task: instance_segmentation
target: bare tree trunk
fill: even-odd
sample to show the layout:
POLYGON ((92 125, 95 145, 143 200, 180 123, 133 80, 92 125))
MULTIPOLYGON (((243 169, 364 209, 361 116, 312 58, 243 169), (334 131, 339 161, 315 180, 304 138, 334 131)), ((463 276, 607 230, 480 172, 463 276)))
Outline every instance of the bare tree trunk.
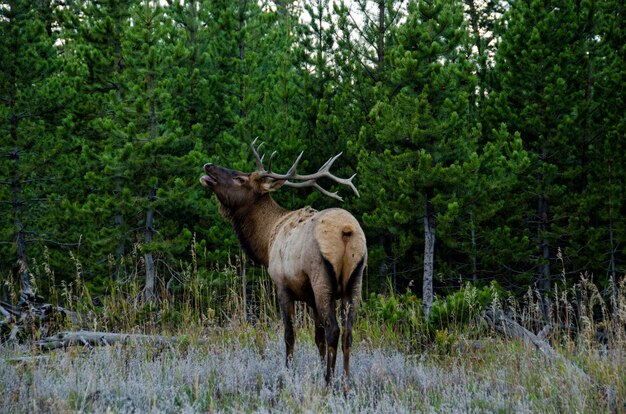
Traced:
MULTIPOLYGON (((155 282, 156 276, 154 260, 152 252, 148 251, 144 253, 145 271, 145 282, 144 295, 146 299, 150 300, 155 298, 155 282)), ((144 244, 149 244, 153 241, 154 230, 153 226, 154 222, 154 209, 149 209, 146 214, 146 220, 144 234, 144 244)))
POLYGON ((548 230, 548 202, 546 198, 541 195, 538 201, 538 214, 539 218, 538 233, 538 238, 540 241, 540 248, 541 256, 543 260, 539 266, 537 284, 538 289, 542 292, 547 292, 550 288, 550 263, 549 242, 547 239, 546 234, 548 230))
POLYGON ((240 259, 240 269, 242 280, 242 285, 243 313, 247 321, 248 319, 248 298, 247 281, 247 277, 246 273, 247 269, 247 259, 245 253, 241 250, 239 255, 240 259))
POLYGON ((378 1, 378 31, 376 52, 377 54, 377 68, 379 73, 381 73, 384 66, 385 50, 385 1, 378 1))
MULTIPOLYGON (((172 345, 189 342, 189 338, 170 337, 158 335, 132 334, 105 332, 78 331, 74 332, 61 332, 54 336, 44 338, 34 342, 34 346, 42 350, 50 350, 72 346, 104 346, 113 344, 117 342, 128 343, 145 343, 153 345, 172 345)), ((196 343, 201 344, 208 342, 203 338, 198 338, 196 343)))
MULTIPOLYGON (((616 247, 614 241, 614 236, 612 211, 612 202, 611 191, 609 191, 609 231, 610 253, 609 269, 611 288, 611 298, 613 310, 613 322, 615 334, 618 334, 619 325, 618 292, 618 287, 616 271, 615 254, 616 247)), ((611 166, 609 163, 609 188, 611 188, 612 175, 611 174, 611 166)))
POLYGON ((424 211, 424 257, 423 262, 424 266, 423 275, 423 313, 426 319, 429 315, 432 307, 433 297, 434 254, 435 240, 435 220, 433 208, 431 201, 432 189, 426 191, 424 211))
MULTIPOLYGON (((189 42, 191 50, 190 62, 192 70, 197 69, 198 53, 198 46, 196 40, 196 36, 198 24, 197 9, 196 1, 192 0, 188 2, 190 10, 190 16, 187 28, 189 35, 189 42)), ((196 89, 197 81, 194 81, 191 86, 190 90, 191 98, 191 104, 189 108, 190 120, 191 127, 197 123, 197 93, 196 89)))
POLYGON ((474 224, 473 215, 470 211, 471 238, 471 244, 472 248, 471 253, 471 263, 472 275, 474 286, 477 282, 477 273, 476 242, 475 229, 474 224))
MULTIPOLYGON (((155 299, 155 286, 156 274, 153 254, 148 247, 148 251, 144 253, 145 271, 145 282, 144 295, 145 299, 150 300, 155 299)), ((154 226, 154 210, 152 203, 156 197, 156 188, 150 188, 148 198, 148 209, 146 212, 146 217, 144 233, 144 242, 147 246, 153 241, 153 237, 155 233, 154 226)), ((156 140, 158 131, 157 130, 158 123, 157 118, 155 98, 155 74, 151 70, 149 82, 150 92, 149 98, 150 106, 150 141, 156 140)))
MULTIPOLYGON (((120 278, 121 268, 120 266, 121 260, 125 253, 124 236, 123 226, 124 222, 124 217, 118 206, 118 210, 115 214, 114 219, 114 224, 116 231, 116 238, 117 244, 114 257, 115 261, 114 279, 116 280, 120 278)), ((115 186, 114 194, 116 198, 121 201, 122 188, 121 181, 121 176, 118 175, 115 180, 115 186)))
POLYGON ((25 237, 25 226, 22 219, 23 213, 22 209, 24 201, 24 197, 20 172, 20 151, 17 145, 18 137, 17 128, 18 130, 19 117, 14 114, 10 114, 10 134, 15 146, 8 157, 14 161, 14 168, 10 183, 11 195, 11 200, 15 230, 16 256, 18 268, 18 272, 21 284, 20 289, 20 295, 22 299, 30 298, 34 293, 31 286, 29 266, 29 262, 25 237))
POLYGON ((478 58, 478 67, 479 89, 478 93, 479 99, 479 104, 483 104, 485 97, 485 79, 487 71, 487 67, 483 39, 480 30, 478 11, 474 0, 467 0, 467 4, 469 9, 470 24, 474 42, 474 46, 476 47, 478 58))

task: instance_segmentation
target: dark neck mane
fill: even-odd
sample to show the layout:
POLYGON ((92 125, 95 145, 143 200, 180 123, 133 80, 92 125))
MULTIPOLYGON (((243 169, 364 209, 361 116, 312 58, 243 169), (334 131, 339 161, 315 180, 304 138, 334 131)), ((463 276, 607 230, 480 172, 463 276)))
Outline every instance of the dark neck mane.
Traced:
POLYGON ((258 199, 254 204, 240 208, 235 210, 231 210, 221 206, 220 209, 223 215, 230 220, 242 247, 248 256, 256 263, 268 267, 270 238, 278 220, 290 211, 280 206, 267 194, 258 199))

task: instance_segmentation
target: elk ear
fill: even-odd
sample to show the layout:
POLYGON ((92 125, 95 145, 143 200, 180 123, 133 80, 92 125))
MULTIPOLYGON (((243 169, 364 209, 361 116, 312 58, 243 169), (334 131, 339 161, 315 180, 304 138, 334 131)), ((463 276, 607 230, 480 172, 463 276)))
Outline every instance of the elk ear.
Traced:
POLYGON ((286 180, 279 180, 269 177, 263 177, 260 181, 260 186, 262 191, 265 192, 272 192, 277 190, 281 187, 286 183, 286 180))

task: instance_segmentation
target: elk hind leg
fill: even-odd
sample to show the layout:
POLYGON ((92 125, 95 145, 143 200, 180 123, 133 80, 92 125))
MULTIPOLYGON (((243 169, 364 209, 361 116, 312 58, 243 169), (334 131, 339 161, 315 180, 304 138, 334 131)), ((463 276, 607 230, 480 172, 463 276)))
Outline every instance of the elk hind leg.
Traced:
POLYGON ((318 279, 321 282, 314 287, 316 307, 324 327, 327 350, 326 382, 329 384, 334 373, 340 332, 336 316, 336 305, 335 296, 337 289, 337 276, 331 263, 322 256, 322 260, 325 270, 325 275, 318 279))
POLYGON ((341 308, 343 326, 342 339, 342 347, 344 363, 344 373, 346 384, 349 384, 350 374, 350 357, 352 345, 352 330, 358 305, 358 301, 361 294, 362 275, 365 263, 365 256, 361 260, 350 276, 346 289, 347 295, 342 298, 342 310, 341 308))
POLYGON ((319 314, 315 308, 313 308, 313 314, 315 325, 315 341, 320 354, 320 357, 323 363, 326 356, 326 342, 325 329, 319 314))
POLYGON ((344 298, 342 302, 343 328, 342 333, 342 349, 343 355, 344 375, 347 383, 349 381, 350 375, 350 357, 352 345, 352 331, 356 310, 354 300, 351 298, 344 298))
POLYGON ((323 299, 316 301, 317 307, 320 313, 320 317, 323 324, 326 344, 327 345, 326 356, 327 363, 326 370, 326 381, 329 383, 333 375, 335 368, 336 358, 340 332, 336 317, 335 302, 333 296, 329 294, 323 299))

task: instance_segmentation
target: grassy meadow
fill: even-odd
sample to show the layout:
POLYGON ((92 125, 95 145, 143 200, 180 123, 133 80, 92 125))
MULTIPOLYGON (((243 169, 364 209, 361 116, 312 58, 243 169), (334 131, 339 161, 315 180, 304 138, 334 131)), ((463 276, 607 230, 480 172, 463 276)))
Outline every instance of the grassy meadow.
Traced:
POLYGON ((550 306, 553 330, 547 339, 559 354, 582 370, 583 376, 559 360, 549 359, 532 345, 503 337, 481 321, 481 295, 490 292, 491 306, 500 306, 531 321, 541 298, 531 291, 524 302, 497 295, 493 287, 480 290, 470 286, 436 303, 433 311, 440 319, 435 322, 422 320, 420 302, 411 294, 364 294, 357 321, 351 362, 352 378, 349 389, 344 385, 340 371, 331 386, 325 384, 323 367, 314 344, 312 322, 304 306, 297 306, 296 346, 293 365, 285 368, 282 329, 270 280, 265 273, 247 286, 256 293, 243 300, 241 280, 233 268, 219 273, 228 283, 220 286, 195 279, 193 271, 184 290, 160 302, 143 302, 139 284, 129 279, 96 298, 79 279, 50 295, 79 313, 79 322, 60 324, 58 330, 85 329, 96 331, 156 334, 181 338, 180 342, 164 345, 133 341, 98 347, 76 346, 45 352, 33 348, 32 341, 0 345, 0 413, 132 412, 136 413, 187 412, 403 413, 426 412, 459 413, 617 413, 626 411, 626 349, 623 338, 626 305, 623 280, 619 294, 605 298, 589 280, 555 294, 550 306), (570 329, 569 318, 578 320, 575 332, 570 329), (617 330, 606 324, 619 323, 617 330), (600 336, 598 332, 619 332, 600 336))

